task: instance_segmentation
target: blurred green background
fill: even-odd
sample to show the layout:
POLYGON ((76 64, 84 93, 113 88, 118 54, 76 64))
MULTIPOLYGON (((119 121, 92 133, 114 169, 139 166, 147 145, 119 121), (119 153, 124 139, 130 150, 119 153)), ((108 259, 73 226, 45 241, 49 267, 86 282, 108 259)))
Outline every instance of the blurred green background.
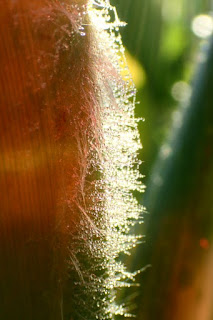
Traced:
POLYGON ((145 122, 140 122, 139 127, 143 148, 139 156, 143 162, 141 169, 147 189, 141 201, 148 211, 144 215, 145 224, 134 231, 146 234, 146 241, 136 249, 130 265, 133 270, 151 265, 142 273, 138 280, 141 285, 136 294, 129 294, 125 297, 127 305, 136 310, 138 320, 213 320, 213 252, 212 245, 213 223, 213 89, 213 50, 210 44, 213 30, 213 21, 211 15, 213 8, 213 2, 208 0, 113 0, 111 2, 117 9, 120 19, 127 22, 127 26, 121 30, 129 67, 138 90, 138 104, 135 111, 136 116, 145 118, 145 122))
POLYGON ((147 180, 153 161, 155 160, 159 147, 164 140, 170 126, 172 112, 177 108, 177 101, 184 99, 185 91, 181 96, 181 90, 188 90, 187 84, 191 79, 197 58, 196 56, 197 50, 200 40, 192 31, 192 22, 195 17, 200 14, 208 14, 213 6, 213 2, 209 0, 112 0, 111 3, 116 6, 119 16, 121 20, 127 22, 127 26, 121 29, 123 41, 126 48, 134 60, 130 59, 129 66, 138 89, 138 99, 141 103, 136 110, 136 116, 145 118, 146 122, 140 124, 140 129, 142 141, 144 149, 141 157, 144 161, 143 170, 147 180), (177 86, 175 91, 175 84, 180 81, 186 83, 181 83, 179 89, 177 86))

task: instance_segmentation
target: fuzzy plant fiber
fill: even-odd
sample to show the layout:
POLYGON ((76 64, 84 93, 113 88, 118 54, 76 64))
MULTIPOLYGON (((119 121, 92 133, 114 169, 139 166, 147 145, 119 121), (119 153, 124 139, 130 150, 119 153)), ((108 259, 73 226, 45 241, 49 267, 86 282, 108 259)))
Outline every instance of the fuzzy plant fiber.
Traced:
POLYGON ((93 1, 75 0, 7 0, 0 2, 0 191, 0 319, 9 320, 41 320, 114 319, 116 315, 129 316, 127 308, 116 300, 117 290, 123 287, 131 286, 137 273, 129 273, 119 258, 121 253, 129 254, 129 250, 139 241, 139 237, 128 234, 131 228, 139 217, 142 210, 131 193, 135 190, 142 191, 138 169, 137 151, 140 147, 137 123, 134 117, 135 89, 125 62, 124 52, 118 28, 123 25, 118 18, 114 7, 106 0, 93 1))

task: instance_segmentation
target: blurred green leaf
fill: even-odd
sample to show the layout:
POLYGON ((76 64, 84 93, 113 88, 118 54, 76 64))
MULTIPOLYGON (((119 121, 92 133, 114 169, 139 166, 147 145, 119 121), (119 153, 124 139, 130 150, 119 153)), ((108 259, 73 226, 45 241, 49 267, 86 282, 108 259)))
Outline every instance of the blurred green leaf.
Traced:
POLYGON ((179 56, 181 56, 186 48, 187 44, 187 40, 184 29, 180 24, 176 24, 169 27, 165 28, 164 36, 161 43, 160 51, 162 58, 167 60, 168 64, 170 61, 170 63, 174 60, 178 59, 179 56))

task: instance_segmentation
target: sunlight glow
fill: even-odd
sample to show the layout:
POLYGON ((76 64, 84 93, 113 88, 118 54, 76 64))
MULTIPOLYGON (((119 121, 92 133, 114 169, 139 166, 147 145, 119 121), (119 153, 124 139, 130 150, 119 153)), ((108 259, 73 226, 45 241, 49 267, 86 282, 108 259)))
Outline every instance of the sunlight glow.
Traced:
POLYGON ((171 91, 172 96, 176 101, 181 102, 188 102, 191 96, 191 86, 185 82, 183 81, 179 81, 173 84, 171 91))
POLYGON ((199 15, 195 17, 192 22, 192 30, 196 36, 197 36, 201 38, 205 38, 209 37, 212 34, 213 30, 213 18, 209 15, 199 15))

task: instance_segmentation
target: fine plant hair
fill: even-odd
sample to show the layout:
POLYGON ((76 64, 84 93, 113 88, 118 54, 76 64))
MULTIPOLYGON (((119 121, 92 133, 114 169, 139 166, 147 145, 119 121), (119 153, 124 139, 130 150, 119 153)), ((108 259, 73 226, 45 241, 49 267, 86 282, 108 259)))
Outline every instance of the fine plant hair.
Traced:
POLYGON ((116 315, 129 316, 127 308, 116 301, 117 289, 131 286, 137 273, 130 273, 119 259, 121 253, 129 254, 130 249, 139 241, 139 237, 129 234, 130 229, 138 219, 142 210, 132 194, 135 190, 142 191, 137 156, 137 152, 140 147, 137 123, 134 117, 135 95, 135 88, 126 65, 119 29, 124 24, 119 21, 115 10, 107 0, 92 1, 76 0, 8 0, 0 4, 0 148, 1 152, 0 169, 0 318, 6 320, 41 320, 114 319, 116 315))

